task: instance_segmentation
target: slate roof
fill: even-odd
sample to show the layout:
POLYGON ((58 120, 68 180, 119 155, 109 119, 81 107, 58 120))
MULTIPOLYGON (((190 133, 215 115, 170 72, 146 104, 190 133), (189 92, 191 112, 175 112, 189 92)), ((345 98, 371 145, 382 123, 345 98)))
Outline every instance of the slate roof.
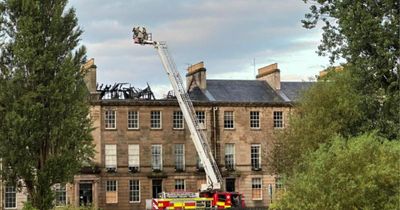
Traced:
POLYGON ((201 101, 239 103, 279 103, 292 102, 298 100, 300 92, 311 86, 312 83, 308 82, 281 82, 281 91, 274 91, 265 81, 259 80, 207 80, 207 86, 206 90, 201 90, 196 87, 189 93, 190 97, 193 101, 201 101))
POLYGON ((290 101, 295 101, 299 100, 302 93, 304 91, 311 87, 314 83, 315 82, 281 82, 281 91, 288 97, 290 101))

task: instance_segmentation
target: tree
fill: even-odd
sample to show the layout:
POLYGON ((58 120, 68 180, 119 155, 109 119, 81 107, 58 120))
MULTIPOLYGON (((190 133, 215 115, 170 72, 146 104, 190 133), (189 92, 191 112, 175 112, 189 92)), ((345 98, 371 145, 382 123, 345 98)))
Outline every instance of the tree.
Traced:
POLYGON ((313 28, 320 22, 322 22, 323 28, 322 42, 318 48, 320 55, 328 55, 332 63, 341 59, 347 63, 352 77, 352 88, 362 95, 364 101, 362 105, 364 114, 371 123, 371 129, 378 129, 381 135, 391 139, 398 139, 400 136, 400 105, 400 61, 400 2, 397 0, 360 0, 356 1, 350 0, 303 0, 310 3, 310 13, 306 14, 306 19, 302 21, 305 28, 313 28))
POLYGON ((340 135, 346 137, 355 136, 369 130, 369 123, 366 121, 361 109, 362 98, 352 87, 350 83, 351 79, 348 71, 345 70, 338 73, 331 72, 324 80, 319 80, 302 95, 300 103, 296 104, 295 112, 291 114, 289 121, 289 125, 283 132, 278 134, 272 151, 269 157, 269 165, 276 174, 286 175, 290 176, 294 173, 293 169, 304 160, 301 158, 308 153, 317 150, 321 144, 329 144, 332 136, 340 135))
POLYGON ((0 2, 1 20, 0 41, 0 154, 3 164, 2 177, 11 184, 21 183, 22 179, 28 191, 33 207, 43 210, 52 208, 54 196, 50 188, 56 183, 65 183, 72 180, 74 175, 93 155, 93 148, 89 115, 88 92, 84 82, 84 73, 81 69, 81 65, 85 58, 85 47, 77 48, 82 31, 78 26, 74 9, 66 9, 67 0, 33 0, 25 1, 5 0, 0 2))
POLYGON ((302 172, 297 173, 286 183, 289 189, 273 209, 280 210, 291 209, 289 210, 304 209, 316 210, 323 209, 327 210, 346 209, 397 209, 400 205, 400 190, 399 185, 400 175, 399 171, 400 147, 400 141, 389 141, 374 134, 363 135, 358 137, 348 139, 337 137, 332 140, 332 144, 323 146, 306 157, 306 160, 302 166, 302 172))

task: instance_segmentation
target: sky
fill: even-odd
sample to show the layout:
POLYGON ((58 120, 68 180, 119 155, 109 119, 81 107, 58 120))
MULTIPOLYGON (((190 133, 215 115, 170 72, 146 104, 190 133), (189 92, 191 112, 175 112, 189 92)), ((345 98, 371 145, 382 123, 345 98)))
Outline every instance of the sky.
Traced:
POLYGON ((79 20, 78 24, 84 32, 81 38, 81 44, 86 45, 88 58, 94 58, 97 69, 97 80, 99 84, 113 84, 117 82, 127 82, 138 88, 145 88, 148 82, 157 97, 161 97, 172 89, 155 49, 150 46, 142 46, 133 44, 132 37, 132 26, 144 26, 152 35, 154 40, 167 42, 171 54, 182 77, 186 74, 186 70, 189 65, 203 61, 207 70, 207 79, 255 79, 257 69, 272 63, 278 63, 282 81, 308 81, 329 65, 328 58, 318 56, 316 52, 322 33, 320 29, 309 30, 302 27, 301 20, 310 7, 300 0, 148 0, 70 0, 69 7, 74 7, 79 20))

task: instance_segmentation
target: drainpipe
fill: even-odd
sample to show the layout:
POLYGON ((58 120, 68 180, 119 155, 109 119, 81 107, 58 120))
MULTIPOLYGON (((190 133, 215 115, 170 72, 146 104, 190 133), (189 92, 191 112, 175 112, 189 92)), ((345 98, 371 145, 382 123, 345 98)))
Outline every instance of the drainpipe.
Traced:
POLYGON ((219 155, 218 148, 218 143, 217 126, 217 115, 218 107, 212 107, 213 115, 213 137, 214 145, 213 143, 214 151, 214 155, 217 162, 217 163, 221 162, 218 160, 220 159, 218 153, 219 155))

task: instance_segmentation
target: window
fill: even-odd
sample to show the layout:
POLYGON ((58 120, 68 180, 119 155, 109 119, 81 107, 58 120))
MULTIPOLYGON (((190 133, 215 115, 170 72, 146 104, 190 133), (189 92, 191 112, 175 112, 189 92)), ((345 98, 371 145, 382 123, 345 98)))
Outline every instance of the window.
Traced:
POLYGON ((233 144, 225 144, 225 166, 227 170, 234 170, 235 164, 235 145, 233 144))
POLYGON ((202 162, 201 161, 200 157, 198 155, 196 151, 196 167, 198 171, 203 171, 204 170, 204 166, 202 162))
POLYGON ((184 148, 184 144, 175 144, 174 153, 175 151, 175 167, 176 171, 184 171, 185 167, 185 159, 184 148))
POLYGON ((173 128, 176 129, 183 129, 184 127, 183 119, 183 115, 181 111, 174 111, 173 114, 173 128))
POLYGON ((110 145, 105 145, 105 167, 108 168, 117 168, 117 152, 116 145, 114 144, 108 144, 110 145))
POLYGON ((283 128, 283 115, 282 111, 275 111, 273 112, 274 128, 283 128))
POLYGON ((175 190, 178 191, 184 191, 185 189, 185 183, 184 179, 176 179, 175 182, 175 190))
POLYGON ((152 129, 161 129, 161 111, 151 111, 151 120, 150 125, 152 129))
POLYGON ((140 202, 140 184, 139 180, 129 180, 129 201, 132 202, 140 202))
POLYGON ((5 188, 5 193, 4 202, 5 208, 15 208, 17 207, 16 202, 16 188, 13 186, 7 185, 5 188))
POLYGON ((128 114, 128 129, 139 129, 139 113, 136 111, 129 111, 128 114))
POLYGON ((251 145, 251 162, 252 170, 261 170, 261 156, 260 145, 258 144, 255 144, 251 145))
POLYGON ((115 114, 116 116, 115 110, 106 110, 105 113, 105 129, 115 129, 116 127, 116 118, 115 114))
POLYGON ((159 198, 159 196, 158 196, 160 192, 161 194, 162 190, 162 179, 153 179, 152 182, 152 198, 159 198))
POLYGON ((66 201, 66 188, 65 184, 57 184, 54 186, 55 192, 55 202, 56 206, 65 206, 67 204, 66 201))
POLYGON ((106 183, 106 203, 118 203, 118 198, 117 185, 117 181, 115 180, 107 180, 106 183))
POLYGON ((235 178, 226 178, 226 191, 229 192, 235 192, 235 178))
POLYGON ((252 178, 252 199, 255 200, 262 200, 262 183, 261 178, 252 178))
POLYGON ((152 145, 151 151, 152 159, 152 169, 155 170, 162 170, 162 145, 152 145))
POLYGON ((225 111, 224 114, 224 128, 227 129, 233 129, 234 127, 234 118, 233 111, 225 111))
POLYGON ((200 128, 205 129, 206 129, 206 125, 205 112, 203 111, 196 111, 196 115, 200 128))
POLYGON ((131 167, 136 169, 133 169, 137 171, 139 170, 140 162, 140 154, 139 145, 137 144, 132 144, 128 145, 128 167, 131 168, 131 167))
POLYGON ((278 177, 280 176, 276 177, 275 178, 275 187, 277 190, 282 189, 283 189, 283 181, 282 177, 278 177))
POLYGON ((250 128, 252 128, 259 129, 260 127, 260 123, 259 119, 260 121, 259 112, 257 111, 250 111, 250 128))

